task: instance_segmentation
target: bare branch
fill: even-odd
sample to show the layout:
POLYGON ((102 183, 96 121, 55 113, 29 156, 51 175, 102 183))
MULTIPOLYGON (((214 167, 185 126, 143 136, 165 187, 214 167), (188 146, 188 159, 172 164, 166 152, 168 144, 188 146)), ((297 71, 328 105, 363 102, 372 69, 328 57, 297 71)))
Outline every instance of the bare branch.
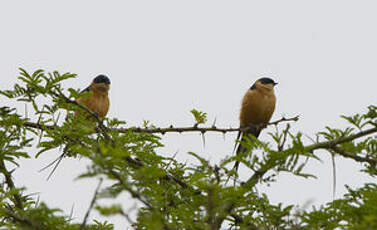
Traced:
POLYGON ((88 218, 91 211, 92 210, 97 198, 99 190, 101 186, 103 179, 102 181, 102 177, 99 182, 99 184, 98 184, 93 197, 89 207, 86 213, 83 221, 81 225, 80 226, 79 230, 83 230, 84 229, 88 218))
MULTIPOLYGON (((173 126, 166 128, 141 128, 137 127, 131 128, 125 128, 117 129, 118 132, 124 133, 129 131, 136 132, 155 133, 159 133, 164 134, 170 132, 176 132, 180 133, 187 132, 199 132, 203 133, 208 132, 219 132, 223 133, 234 132, 242 131, 243 132, 247 131, 252 128, 251 127, 231 128, 218 128, 214 126, 201 128, 194 125, 195 126, 189 127, 171 127, 173 126)), ((298 121, 299 117, 300 116, 294 116, 296 117, 288 118, 283 118, 269 123, 264 126, 276 125, 282 122, 297 121, 298 121)))
POLYGON ((283 140, 278 146, 278 151, 282 151, 284 148, 284 146, 286 142, 288 134, 290 127, 289 122, 286 126, 286 127, 283 132, 283 140))
MULTIPOLYGON (((230 132, 247 131, 252 127, 230 128, 218 128, 213 126, 209 127, 198 127, 194 125, 189 127, 175 127, 171 126, 167 128, 142 128, 138 127, 124 128, 114 129, 111 131, 117 131, 121 133, 125 133, 130 131, 134 132, 147 133, 157 133, 164 134, 170 132, 180 133, 187 132, 199 132, 203 133, 208 132, 215 132, 226 133, 230 132)), ((38 129, 42 130, 51 129, 57 128, 57 126, 51 125, 42 125, 38 123, 26 122, 22 125, 25 127, 38 129)), ((282 122, 297 121, 300 117, 296 116, 291 118, 282 118, 278 120, 266 124, 265 126, 276 125, 282 122)), ((105 132, 110 129, 102 124, 104 128, 102 130, 105 132)), ((77 104, 84 107, 76 102, 72 101, 72 103, 77 104)))

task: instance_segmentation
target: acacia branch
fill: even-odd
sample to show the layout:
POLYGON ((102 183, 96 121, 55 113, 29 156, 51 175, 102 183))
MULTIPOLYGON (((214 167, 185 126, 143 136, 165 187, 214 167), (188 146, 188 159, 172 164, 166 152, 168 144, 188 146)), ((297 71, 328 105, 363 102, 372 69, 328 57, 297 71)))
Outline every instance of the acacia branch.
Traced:
POLYGON ((98 117, 97 113, 94 112, 90 110, 90 109, 83 105, 78 103, 77 101, 73 100, 70 99, 59 90, 58 89, 59 94, 55 93, 53 93, 54 96, 63 98, 67 104, 73 104, 83 110, 87 113, 91 115, 100 125, 103 124, 102 120, 98 117))
POLYGON ((110 169, 109 172, 110 172, 112 176, 114 176, 121 185, 130 193, 132 197, 137 199, 141 202, 147 207, 152 210, 158 210, 152 206, 147 200, 143 198, 141 194, 131 188, 130 187, 130 186, 125 183, 124 182, 120 175, 116 172, 114 170, 110 169))
MULTIPOLYGON (((171 132, 176 132, 180 133, 187 132, 199 132, 203 133, 208 132, 222 132, 220 133, 236 132, 240 131, 244 132, 249 130, 252 128, 256 128, 254 127, 249 127, 249 126, 237 128, 218 128, 214 125, 210 127, 199 127, 196 125, 189 127, 175 127, 171 126, 167 128, 142 128, 138 127, 124 128, 116 129, 117 132, 123 133, 131 131, 134 132, 155 133, 159 133, 163 134, 171 132)), ((259 128, 264 128, 262 127, 266 126, 276 125, 282 122, 297 121, 298 121, 299 117, 300 116, 296 116, 294 117, 288 118, 282 117, 281 119, 259 126, 259 128)))
MULTIPOLYGON (((117 131, 123 133, 130 132, 128 131, 134 132, 155 133, 159 133, 164 134, 168 132, 176 132, 180 133, 185 132, 199 132, 203 133, 208 132, 218 132, 225 133, 230 132, 247 131, 253 127, 228 128, 218 128, 214 126, 205 128, 200 128, 195 125, 191 127, 186 127, 176 128, 172 127, 166 128, 138 128, 140 127, 132 128, 126 128, 114 129, 117 131)), ((163 177, 163 178, 174 182, 182 187, 182 188, 189 189, 198 195, 202 193, 201 192, 189 186, 183 181, 168 173, 163 177)), ((53 129, 58 128, 58 126, 50 125, 44 125, 37 123, 30 122, 23 123, 23 127, 33 128, 41 130, 49 130, 53 129)), ((281 119, 268 123, 263 126, 277 125, 282 122, 298 121, 299 115, 294 117, 288 118, 282 117, 281 119)), ((66 97, 61 96, 69 103, 74 104, 89 112, 93 116, 98 118, 95 114, 86 108, 86 107, 79 104, 75 101, 73 101, 66 97)), ((129 157, 128 156, 125 160, 137 167, 143 166, 142 162, 135 160, 129 157)), ((104 128, 100 128, 102 132, 106 133, 109 129, 104 126, 101 122, 104 128)), ((263 128, 262 126, 259 128, 263 128)))
POLYGON ((67 102, 65 103, 73 104, 83 110, 96 120, 98 124, 99 130, 102 133, 106 140, 111 140, 113 144, 114 143, 112 139, 108 136, 107 131, 107 127, 103 124, 103 120, 99 118, 98 114, 90 110, 90 109, 74 100, 72 100, 70 99, 59 90, 58 89, 59 94, 54 93, 55 96, 58 97, 60 96, 61 97, 67 102))
MULTIPOLYGON (((375 127, 357 133, 355 134, 344 137, 341 137, 333 140, 321 142, 304 147, 306 153, 307 152, 313 152, 314 150, 323 149, 332 149, 338 145, 344 143, 349 142, 354 140, 377 132, 377 127, 375 127)), ((264 175, 268 170, 272 169, 276 165, 271 165, 263 169, 256 171, 253 176, 249 178, 245 184, 249 187, 253 187, 264 175)), ((287 153, 293 150, 293 148, 291 148, 284 151, 282 151, 287 153)), ((345 156, 350 157, 350 155, 350 154, 343 154, 345 156)), ((364 162, 369 160, 362 158, 364 162)), ((373 159, 372 162, 376 162, 373 159)), ((351 154, 354 157, 355 155, 351 154)))
MULTIPOLYGON (((171 126, 166 128, 142 128, 138 127, 124 128, 112 129, 112 131, 117 131, 121 133, 131 132, 146 133, 158 133, 162 134, 169 133, 198 132, 204 133, 209 132, 221 132, 219 133, 237 132, 239 131, 244 132, 249 130, 253 127, 246 126, 248 127, 230 128, 219 128, 215 126, 207 127, 198 127, 194 125, 189 127, 175 127, 171 126)), ((58 126, 52 125, 43 125, 38 123, 28 122, 24 122, 23 125, 24 127, 33 128, 41 130, 52 129, 58 128, 58 126)), ((269 123, 263 126, 279 125, 279 123, 293 121, 298 121, 299 115, 294 117, 288 118, 283 117, 280 119, 269 123)), ((103 126, 104 133, 105 132, 110 129, 103 125, 103 126)), ((260 128, 264 128, 261 125, 260 128)))
MULTIPOLYGON (((3 174, 5 178, 5 182, 7 185, 9 190, 15 189, 16 188, 12 178, 12 173, 7 170, 5 164, 3 160, 0 160, 0 170, 2 174, 3 174)), ((15 205, 18 209, 23 210, 23 204, 21 195, 17 192, 13 194, 14 202, 15 205)))
POLYGON ((0 207, 1 212, 3 212, 6 216, 7 214, 7 218, 12 219, 10 220, 14 223, 18 223, 23 226, 26 226, 31 229, 37 229, 37 226, 32 222, 24 217, 19 216, 18 214, 14 213, 11 211, 5 208, 0 207))
MULTIPOLYGON (((141 202, 147 207, 151 210, 161 213, 159 209, 157 209, 145 199, 143 197, 140 193, 134 190, 128 185, 126 184, 118 173, 111 169, 108 171, 110 172, 112 176, 114 176, 123 187, 125 189, 130 193, 133 198, 135 198, 141 202)), ((167 225, 164 219, 163 218, 161 219, 164 229, 166 230, 170 230, 170 229, 167 225)))
POLYGON ((363 162, 368 162, 368 163, 376 165, 377 164, 377 160, 369 158, 363 157, 358 156, 352 153, 346 151, 336 146, 332 146, 334 147, 329 148, 338 154, 346 158, 350 158, 356 160, 354 161, 363 162))
MULTIPOLYGON (((337 150, 342 150, 337 148, 337 145, 355 140, 356 139, 372 134, 377 132, 377 126, 348 136, 338 138, 333 140, 321 142, 304 147, 304 152, 312 152, 315 150, 321 149, 334 150, 334 148, 337 150)), ((241 184, 242 187, 246 188, 246 192, 253 188, 264 175, 270 170, 276 166, 275 164, 269 164, 264 168, 256 171, 246 182, 241 184)), ((230 215, 235 207, 235 203, 230 201, 224 208, 223 215, 219 216, 216 221, 217 225, 220 227, 226 216, 230 215)), ((363 162, 367 162, 375 164, 375 160, 371 159, 361 158, 352 154, 350 155, 350 153, 346 154, 348 152, 339 151, 338 153, 344 156, 348 156, 356 160, 355 157, 359 160, 363 160, 363 162)), ((287 153, 294 150, 292 148, 282 151, 287 153)))
POLYGON ((93 197, 89 207, 86 213, 82 223, 79 229, 79 230, 83 230, 84 229, 88 218, 91 211, 92 210, 95 203, 97 199, 99 190, 101 186, 102 182, 102 179, 100 179, 99 183, 96 189, 93 197))
POLYGON ((333 140, 321 142, 307 146, 306 148, 305 146, 306 151, 310 152, 319 149, 329 149, 339 144, 340 144, 352 141, 361 137, 363 137, 377 132, 377 127, 375 127, 357 133, 352 135, 347 136, 338 138, 333 140))

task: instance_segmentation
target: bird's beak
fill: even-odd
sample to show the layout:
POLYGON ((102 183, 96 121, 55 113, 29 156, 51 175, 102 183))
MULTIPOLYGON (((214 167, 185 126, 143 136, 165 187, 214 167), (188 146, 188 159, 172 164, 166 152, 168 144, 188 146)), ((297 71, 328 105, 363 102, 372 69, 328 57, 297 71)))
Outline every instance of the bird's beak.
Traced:
POLYGON ((276 82, 274 82, 273 85, 275 86, 279 83, 276 82))

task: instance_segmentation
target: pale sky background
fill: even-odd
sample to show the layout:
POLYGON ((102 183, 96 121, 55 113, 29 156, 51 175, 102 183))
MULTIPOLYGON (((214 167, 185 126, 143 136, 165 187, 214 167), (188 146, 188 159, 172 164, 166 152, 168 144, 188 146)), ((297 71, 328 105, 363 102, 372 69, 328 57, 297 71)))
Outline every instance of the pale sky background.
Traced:
MULTIPOLYGON (((125 1, 68 0, 64 1, 1 1, 0 6, 0 89, 9 89, 16 81, 19 66, 31 72, 40 68, 50 71, 78 73, 79 78, 66 81, 65 87, 85 88, 97 74, 104 73, 111 78, 111 106, 108 116, 125 120, 130 126, 139 126, 145 118, 158 126, 165 127, 171 125, 188 126, 194 124, 189 110, 196 108, 209 113, 209 126, 216 117, 218 127, 237 126, 241 98, 254 81, 263 76, 273 77, 279 84, 276 89, 278 101, 272 120, 279 119, 282 115, 291 116, 299 114, 302 118, 292 127, 312 137, 315 132, 322 131, 326 125, 334 127, 344 127, 345 123, 339 116, 343 114, 351 114, 365 111, 367 106, 376 102, 377 70, 376 66, 377 50, 377 1, 349 0, 224 1, 220 0, 162 1, 151 0, 125 1)), ((57 151, 42 155, 39 159, 23 160, 14 175, 17 186, 27 186, 29 193, 39 192, 40 200, 44 201, 51 207, 60 207, 68 214, 74 204, 74 221, 81 222, 91 200, 97 181, 74 180, 75 176, 84 171, 87 160, 65 159, 49 182, 45 180, 49 172, 38 173, 38 170, 61 154, 57 151)), ((296 179, 283 174, 278 177, 279 182, 268 186, 258 186, 259 190, 268 194, 273 203, 304 204, 311 199, 316 206, 332 200, 332 170, 329 154, 319 150, 323 162, 311 162, 306 171, 318 176, 317 180, 296 179)), ((178 151, 177 159, 195 163, 186 152, 193 151, 215 163, 232 152, 235 134, 227 134, 224 140, 221 134, 207 134, 204 148, 199 134, 170 134, 164 136, 163 143, 167 146, 159 151, 171 155, 178 151)), ((337 157, 337 198, 345 192, 344 183, 356 188, 368 181, 375 181, 358 172, 359 164, 337 157)), ((126 221, 120 218, 111 218, 117 229, 124 229, 126 221)), ((267 133, 271 128, 261 133, 261 140, 269 140, 267 133)), ((127 206, 133 205, 125 194, 123 199, 127 206)), ((1 106, 7 105, 8 101, 0 97, 1 106)), ((103 220, 95 211, 91 216, 103 220)), ((245 178, 250 172, 241 169, 245 178)), ((18 107, 22 113, 24 105, 19 103, 18 107)))

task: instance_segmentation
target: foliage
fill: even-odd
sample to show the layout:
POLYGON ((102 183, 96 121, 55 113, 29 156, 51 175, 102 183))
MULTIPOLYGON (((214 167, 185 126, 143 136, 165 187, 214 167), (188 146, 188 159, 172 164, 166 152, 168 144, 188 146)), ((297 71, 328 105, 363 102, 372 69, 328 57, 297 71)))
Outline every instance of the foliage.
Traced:
POLYGON ((195 110, 197 109, 193 109, 190 111, 191 113, 194 117, 196 122, 196 125, 201 124, 203 124, 207 122, 207 113, 201 111, 195 110))
MULTIPOLYGON (((71 111, 80 110, 89 113, 84 106, 79 105, 74 101, 79 95, 79 91, 72 89, 64 90, 60 83, 76 76, 69 73, 61 75, 56 72, 46 74, 42 69, 30 74, 21 68, 19 79, 21 83, 15 85, 13 89, 0 91, 10 101, 14 99, 33 105, 33 116, 38 120, 33 122, 19 114, 14 108, 0 107, 0 172, 2 180, 0 186, 0 229, 114 229, 112 224, 95 220, 79 223, 73 223, 68 216, 57 209, 53 209, 25 194, 26 188, 19 188, 14 185, 11 167, 18 166, 20 158, 42 157, 64 146, 68 157, 86 157, 91 163, 86 172, 77 176, 82 179, 89 178, 105 178, 110 185, 102 188, 93 198, 94 208, 104 216, 121 215, 136 229, 312 229, 377 229, 377 184, 367 184, 363 187, 355 190, 348 188, 348 193, 341 199, 335 200, 321 207, 310 210, 295 211, 292 205, 272 204, 266 195, 256 192, 255 185, 262 183, 273 183, 280 172, 306 178, 316 177, 303 171, 310 160, 321 160, 315 151, 325 149, 331 154, 339 155, 362 163, 364 173, 373 177, 377 176, 377 106, 370 105, 366 113, 349 116, 342 116, 350 125, 344 129, 326 127, 324 131, 317 134, 317 139, 310 145, 305 145, 302 133, 291 133, 289 123, 283 130, 278 123, 275 132, 270 134, 274 142, 263 142, 251 136, 240 143, 251 150, 242 156, 230 156, 215 165, 211 165, 209 161, 195 153, 189 153, 198 163, 188 165, 173 158, 159 155, 156 151, 163 146, 157 133, 129 131, 121 132, 126 122, 115 119, 98 120, 92 113, 93 119, 73 118, 71 111), (116 198, 123 195, 125 191, 138 203, 136 219, 131 217, 122 203, 116 202, 111 206, 99 205, 96 201, 103 198, 116 198), (229 168, 237 159, 252 172, 247 180, 241 181, 237 173, 229 168), (28 148, 38 140, 38 152, 34 157, 29 153, 28 148), (67 111, 69 112, 63 122, 59 116, 67 111), (226 183, 229 176, 234 180, 233 184, 226 183), (262 154, 255 154, 256 150, 262 154), (40 103, 42 96, 44 102, 40 103)), ((195 126, 207 122, 207 114, 194 109, 191 111, 196 121, 195 126)))

